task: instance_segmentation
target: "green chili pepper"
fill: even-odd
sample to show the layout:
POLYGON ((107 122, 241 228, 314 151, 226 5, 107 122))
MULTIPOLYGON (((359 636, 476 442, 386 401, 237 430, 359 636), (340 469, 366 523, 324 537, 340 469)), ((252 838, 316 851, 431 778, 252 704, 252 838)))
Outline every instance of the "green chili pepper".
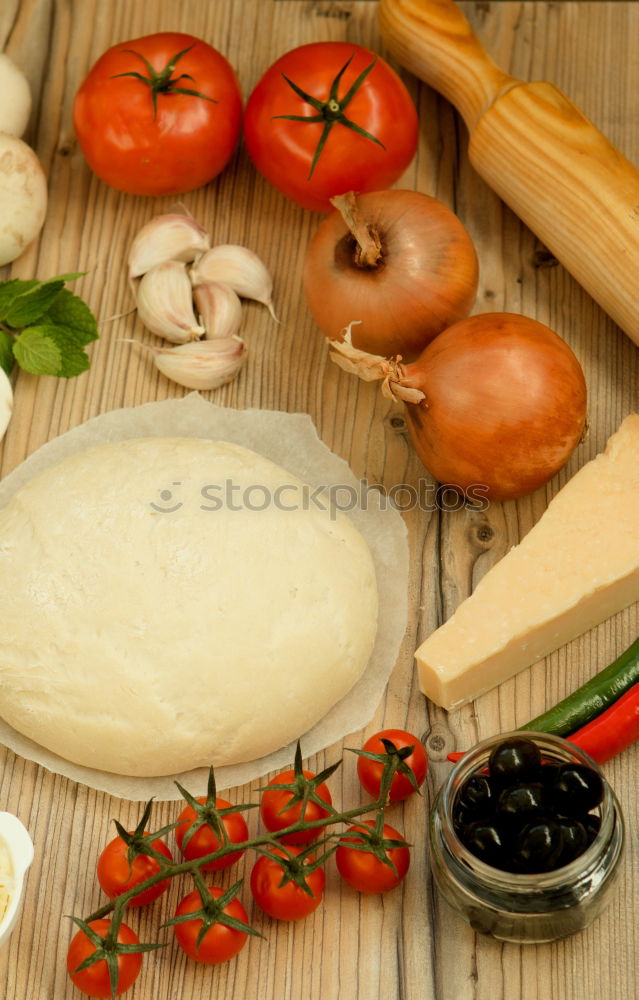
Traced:
POLYGON ((599 715, 639 681, 639 638, 612 663, 589 681, 546 712, 519 728, 526 730, 547 732, 562 736, 573 733, 592 719, 599 715))

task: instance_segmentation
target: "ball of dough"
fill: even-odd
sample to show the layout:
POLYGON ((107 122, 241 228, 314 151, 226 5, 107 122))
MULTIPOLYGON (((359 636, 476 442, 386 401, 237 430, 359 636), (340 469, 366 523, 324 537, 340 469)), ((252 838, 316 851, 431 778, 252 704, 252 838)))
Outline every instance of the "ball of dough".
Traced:
POLYGON ((0 579, 11 583, 0 592, 0 715, 19 732, 75 763, 121 774, 144 776, 171 774, 200 766, 232 764, 260 757, 304 734, 356 683, 368 663, 376 634, 377 594, 373 561, 368 546, 346 515, 319 508, 311 488, 265 458, 234 444, 196 439, 150 437, 110 443, 74 454, 35 477, 19 490, 0 513, 0 579))

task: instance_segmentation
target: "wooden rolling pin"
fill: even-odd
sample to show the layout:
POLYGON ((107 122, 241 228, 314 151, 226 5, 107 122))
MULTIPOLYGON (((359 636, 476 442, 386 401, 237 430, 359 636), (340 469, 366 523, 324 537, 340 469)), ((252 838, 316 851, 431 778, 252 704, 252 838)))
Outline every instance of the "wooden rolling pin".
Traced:
POLYGON ((557 88, 548 82, 522 82, 501 71, 491 60, 453 0, 379 0, 379 20, 383 38, 395 60, 445 96, 461 112, 470 133, 469 156, 475 169, 560 261, 635 343, 639 344, 639 172, 557 88))

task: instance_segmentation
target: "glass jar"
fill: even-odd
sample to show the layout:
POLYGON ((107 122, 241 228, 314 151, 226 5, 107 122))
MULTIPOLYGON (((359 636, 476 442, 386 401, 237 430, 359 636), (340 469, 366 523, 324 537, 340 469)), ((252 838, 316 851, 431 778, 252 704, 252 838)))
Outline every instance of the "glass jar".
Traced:
POLYGON ((503 941, 523 944, 548 942, 573 934, 590 924, 608 904, 611 890, 618 874, 624 839, 624 826, 620 805, 598 767, 585 752, 561 738, 547 734, 522 731, 498 735, 480 743, 464 755, 453 769, 435 799, 430 817, 430 844, 431 866, 437 885, 446 899, 476 931, 503 941), (561 763, 578 762, 593 768, 603 779, 604 797, 597 810, 601 820, 599 831, 587 849, 570 863, 554 871, 535 874, 521 874, 503 871, 482 862, 462 844, 453 827, 453 808, 459 788, 471 775, 485 767, 493 748, 505 740, 516 736, 530 738, 537 744, 545 761, 561 763))

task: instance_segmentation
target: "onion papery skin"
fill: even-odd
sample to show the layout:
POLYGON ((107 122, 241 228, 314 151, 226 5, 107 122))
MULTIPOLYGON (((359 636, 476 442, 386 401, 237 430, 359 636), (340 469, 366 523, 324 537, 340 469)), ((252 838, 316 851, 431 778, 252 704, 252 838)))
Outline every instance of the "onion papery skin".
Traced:
POLYGON ((563 467, 582 437, 586 421, 587 393, 583 370, 568 344, 542 323, 516 314, 494 313, 474 316, 452 326, 429 345, 416 362, 402 367, 401 385, 422 390, 426 397, 419 403, 406 405, 407 422, 415 449, 428 471, 441 483, 449 484, 467 496, 497 501, 515 499, 534 492, 563 467))
POLYGON ((428 195, 409 190, 388 190, 358 195, 357 204, 366 222, 378 232, 382 247, 381 262, 374 268, 361 268, 355 262, 357 244, 340 213, 336 210, 320 224, 307 249, 304 270, 304 292, 313 318, 324 334, 331 338, 339 338, 341 330, 354 320, 359 321, 352 329, 352 343, 356 348, 387 356, 401 354, 405 361, 415 360, 427 344, 443 330, 469 314, 476 297, 478 281, 478 260, 471 238, 461 222, 449 208, 428 195))

